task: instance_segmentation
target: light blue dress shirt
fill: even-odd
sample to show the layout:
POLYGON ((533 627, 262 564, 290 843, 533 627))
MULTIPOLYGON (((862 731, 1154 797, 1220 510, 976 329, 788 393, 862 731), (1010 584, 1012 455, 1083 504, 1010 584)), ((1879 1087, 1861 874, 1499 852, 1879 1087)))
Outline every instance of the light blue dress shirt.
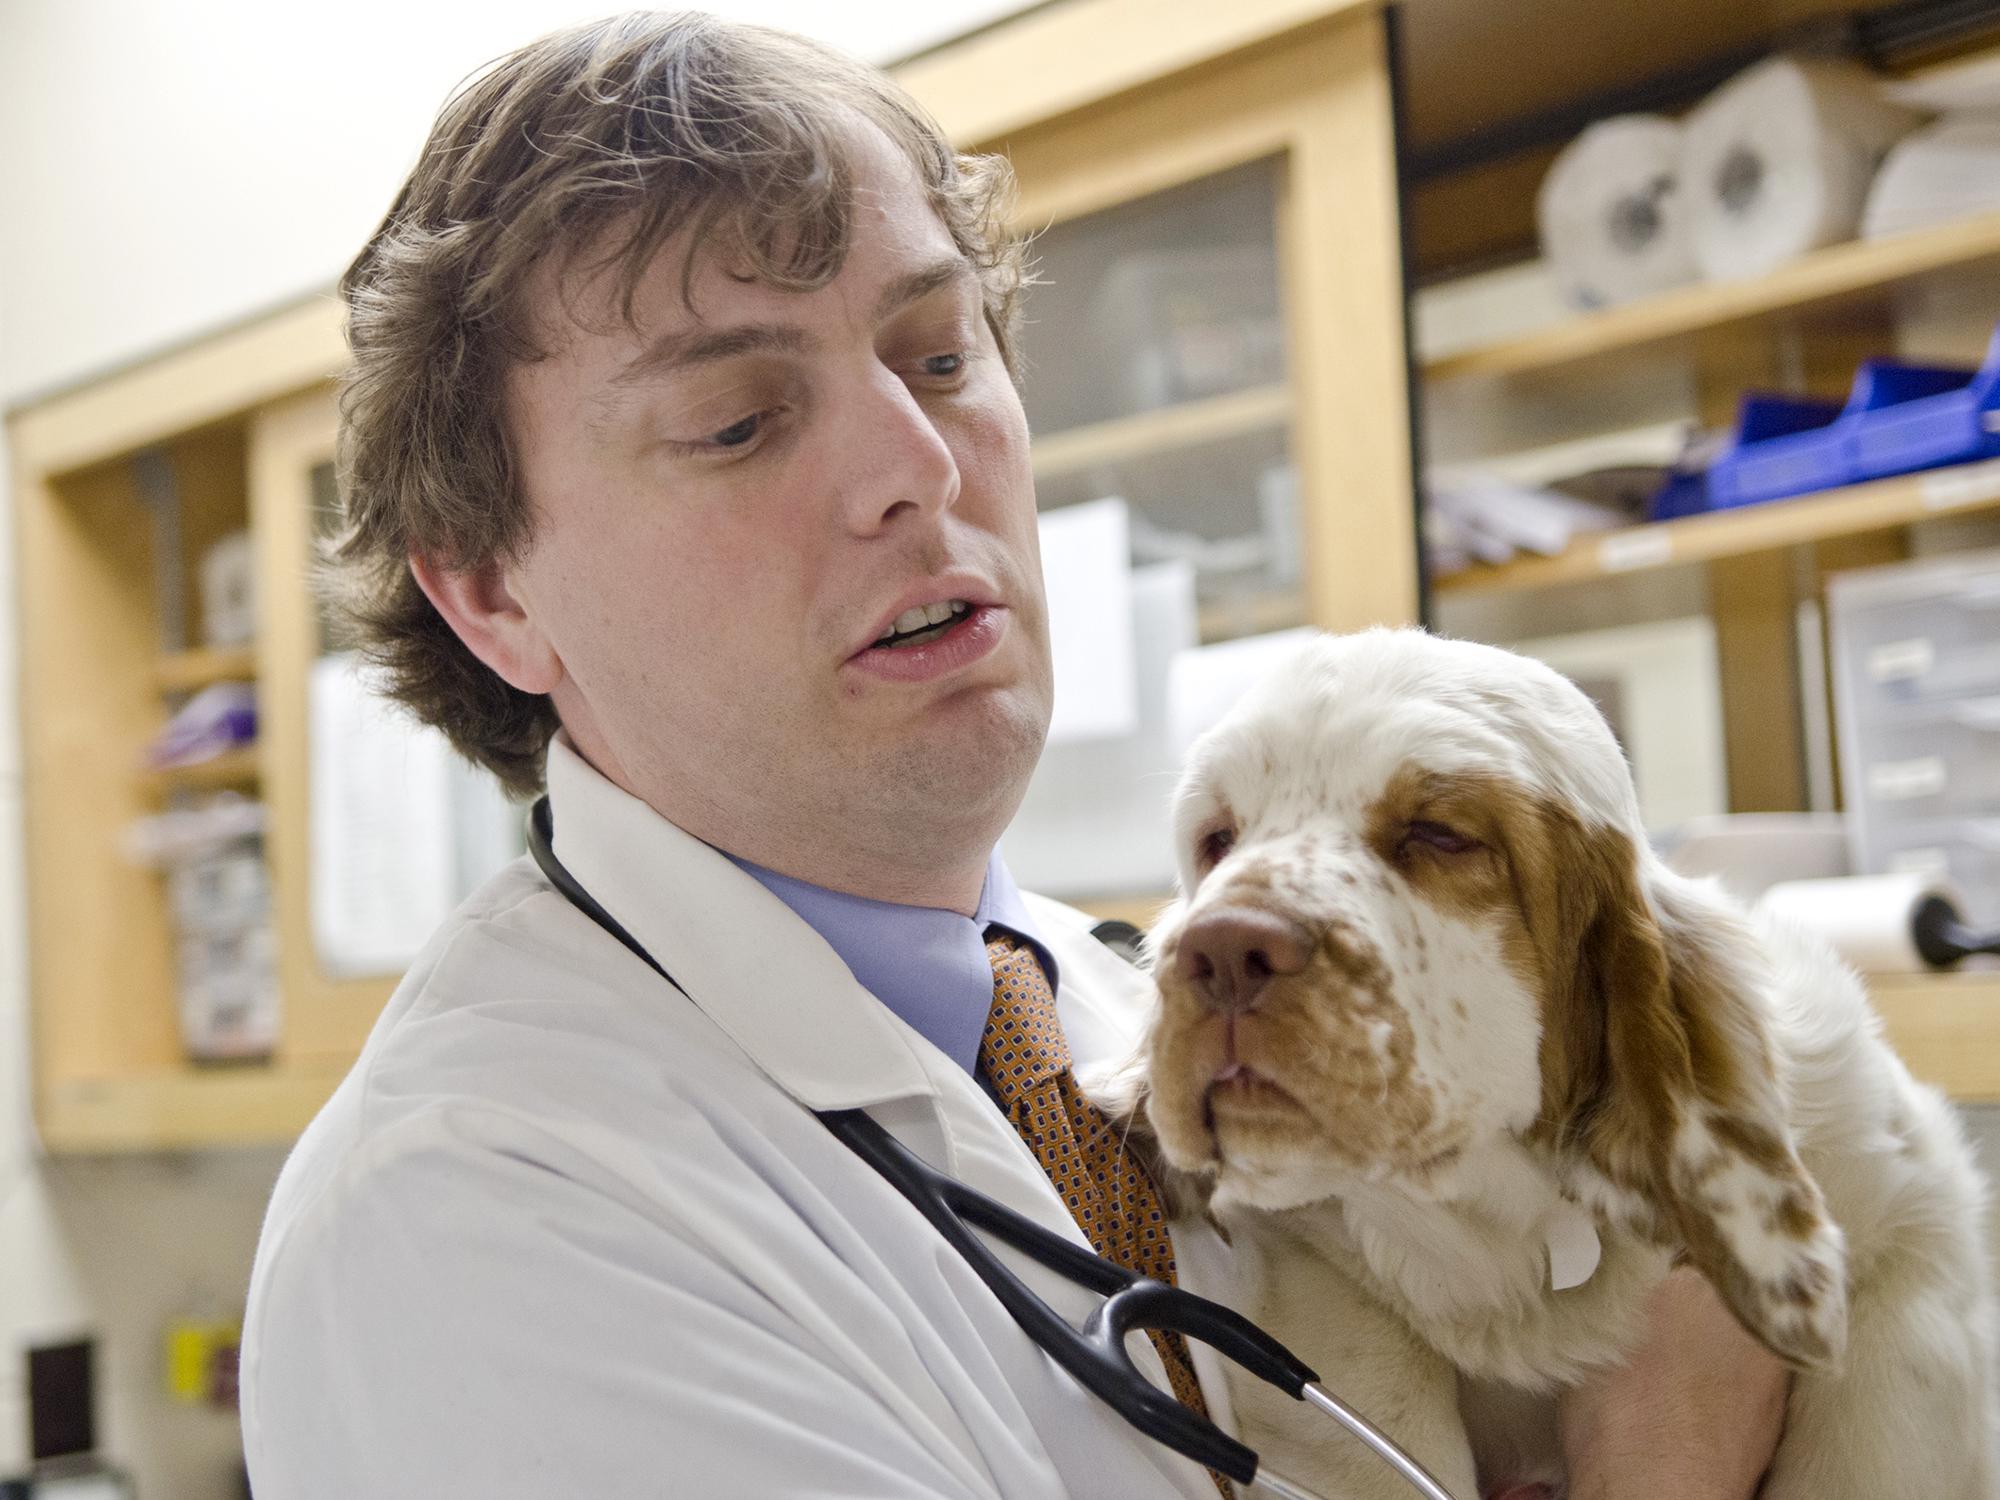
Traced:
POLYGON ((1057 980, 1056 967, 997 848, 991 856, 977 909, 971 918, 951 910, 883 902, 826 889, 730 856, 733 862, 767 888, 821 935, 864 987, 953 1060, 975 1075, 978 1049, 992 1001, 994 981, 986 946, 987 928, 997 926, 1027 942, 1035 952, 1053 988, 1057 980))

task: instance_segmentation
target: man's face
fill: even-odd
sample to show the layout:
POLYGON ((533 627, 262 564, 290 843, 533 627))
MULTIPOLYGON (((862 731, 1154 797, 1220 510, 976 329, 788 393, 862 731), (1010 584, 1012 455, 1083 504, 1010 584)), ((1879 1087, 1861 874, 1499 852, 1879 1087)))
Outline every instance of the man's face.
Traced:
POLYGON ((606 277, 588 286, 573 320, 549 277, 537 307, 550 357, 518 368, 507 394, 524 490, 538 517, 535 545, 508 573, 508 585, 562 662, 555 703, 577 745, 607 774, 689 831, 746 858, 823 883, 883 895, 881 872, 983 856, 1014 813, 1046 733, 1053 688, 1025 419, 983 314, 980 283, 927 202, 913 169, 876 130, 860 126, 852 245, 836 279, 810 294, 773 289, 705 250, 684 301, 681 244, 665 245, 638 290, 633 328, 615 314, 606 277))

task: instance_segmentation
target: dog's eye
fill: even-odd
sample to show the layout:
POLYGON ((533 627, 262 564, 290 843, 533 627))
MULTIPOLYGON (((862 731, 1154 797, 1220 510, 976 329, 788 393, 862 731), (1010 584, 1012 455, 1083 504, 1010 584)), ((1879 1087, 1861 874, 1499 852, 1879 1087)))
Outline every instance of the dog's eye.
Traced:
POLYGON ((1232 828, 1222 827, 1208 831, 1196 840, 1196 850, 1199 863, 1203 869, 1211 868, 1222 860, 1234 847, 1236 834, 1232 828))
POLYGON ((1445 854, 1468 853, 1483 847, 1479 841, 1444 824, 1435 821, 1417 820, 1408 825, 1403 841, 1406 848, 1414 843, 1445 854))

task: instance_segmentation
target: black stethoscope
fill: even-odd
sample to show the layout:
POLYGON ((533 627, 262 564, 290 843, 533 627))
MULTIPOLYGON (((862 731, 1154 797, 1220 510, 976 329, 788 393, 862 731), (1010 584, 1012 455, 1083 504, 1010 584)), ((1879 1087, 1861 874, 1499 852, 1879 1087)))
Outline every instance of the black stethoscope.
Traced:
MULTIPOLYGON (((1318 1375, 1271 1336, 1227 1307, 1116 1265, 929 1166, 861 1110, 814 1111, 819 1120, 906 1198, 968 1263, 1030 1338, 1061 1367, 1144 1434, 1243 1485, 1258 1485, 1285 1500, 1325 1500, 1311 1491, 1261 1467, 1257 1454, 1147 1380, 1133 1363, 1124 1341, 1134 1331, 1169 1330, 1206 1343, 1256 1376, 1334 1417, 1429 1500, 1453 1499, 1422 1466, 1376 1427, 1318 1384, 1318 1375), (972 1232, 979 1229, 1104 1299, 1077 1330, 1047 1305, 972 1232)), ((527 838, 530 854, 555 889, 675 988, 681 988, 650 954, 586 891, 554 854, 550 802, 543 796, 530 809, 527 838)))

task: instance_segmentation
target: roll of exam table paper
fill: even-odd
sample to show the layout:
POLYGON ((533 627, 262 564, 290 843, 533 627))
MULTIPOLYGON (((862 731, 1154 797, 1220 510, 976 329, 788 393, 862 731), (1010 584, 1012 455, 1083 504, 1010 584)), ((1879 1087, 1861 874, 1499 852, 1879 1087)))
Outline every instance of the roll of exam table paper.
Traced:
POLYGON ((1686 196, 1694 259, 1709 280, 1727 280, 1764 275, 1811 249, 1851 238, 1857 231, 1874 172, 1891 145, 1919 123, 1919 114, 1882 97, 1877 80, 1859 65, 1827 59, 1776 57, 1756 66, 1717 89, 1684 120, 1679 176, 1686 196))
POLYGON ((1791 881, 1772 886, 1759 905, 1823 937, 1854 967, 1866 973, 1906 973, 1949 967, 1970 954, 2000 952, 2000 932, 1975 932, 1960 918, 1961 903, 1949 883, 1927 873, 1907 873, 1791 881))
POLYGON ((1586 129, 1563 151, 1541 183, 1537 201, 1538 240, 1560 293, 1573 305, 1586 309, 1611 305, 1693 281, 1697 277, 1684 200, 1677 187, 1681 127, 1659 115, 1625 115, 1603 120, 1586 129))

